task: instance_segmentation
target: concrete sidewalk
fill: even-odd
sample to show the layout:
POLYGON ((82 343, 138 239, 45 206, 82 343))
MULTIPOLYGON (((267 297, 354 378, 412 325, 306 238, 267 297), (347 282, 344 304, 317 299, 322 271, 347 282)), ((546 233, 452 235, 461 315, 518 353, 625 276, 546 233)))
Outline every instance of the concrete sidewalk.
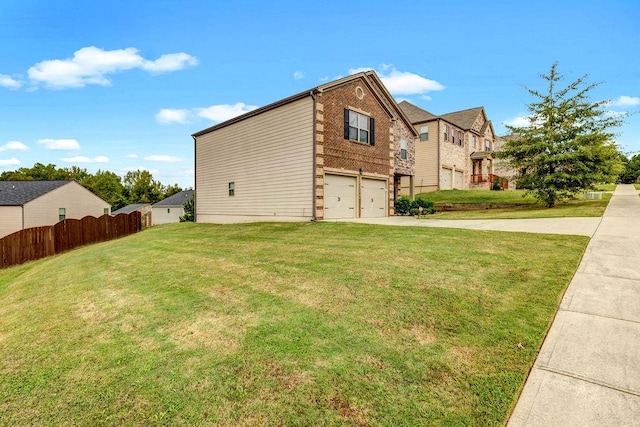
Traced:
POLYGON ((589 244, 579 267, 569 286, 516 406, 508 423, 508 427, 531 426, 640 426, 640 197, 632 185, 618 185, 599 226, 589 244))

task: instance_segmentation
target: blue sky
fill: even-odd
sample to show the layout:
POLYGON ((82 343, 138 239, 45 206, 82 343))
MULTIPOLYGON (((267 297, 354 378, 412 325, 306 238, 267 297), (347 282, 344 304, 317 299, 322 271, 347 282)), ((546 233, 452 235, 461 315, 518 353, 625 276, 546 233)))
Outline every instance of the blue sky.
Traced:
MULTIPOLYGON (((592 100, 611 99, 610 111, 637 113, 640 109, 640 4, 635 0, 589 1, 387 1, 235 1, 231 2, 156 0, 101 1, 2 0, 0 10, 0 172, 41 163, 112 171, 122 176, 129 170, 147 169, 162 183, 193 186, 193 133, 236 115, 364 68, 376 70, 397 100, 407 100, 437 115, 483 105, 498 134, 506 132, 503 123, 518 123, 526 114, 526 104, 532 100, 523 87, 538 89, 545 87, 540 77, 556 61, 568 82, 588 73, 590 82, 603 82, 592 93, 592 100)), ((619 131, 617 141, 625 152, 640 152, 640 115, 634 114, 619 131)))

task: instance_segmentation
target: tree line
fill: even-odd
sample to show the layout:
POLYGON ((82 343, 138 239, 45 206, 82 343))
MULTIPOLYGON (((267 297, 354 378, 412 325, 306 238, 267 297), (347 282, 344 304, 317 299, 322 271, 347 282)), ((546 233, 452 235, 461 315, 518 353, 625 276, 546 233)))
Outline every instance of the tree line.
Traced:
POLYGON ((37 163, 31 168, 24 167, 13 171, 5 171, 0 174, 0 181, 23 181, 27 180, 35 181, 70 180, 75 181, 102 199, 111 204, 113 211, 132 203, 146 203, 153 204, 183 190, 178 184, 164 185, 154 179, 149 171, 143 170, 129 171, 123 178, 113 172, 105 170, 99 170, 93 174, 82 168, 75 166, 64 168, 58 168, 53 164, 46 164, 37 163))

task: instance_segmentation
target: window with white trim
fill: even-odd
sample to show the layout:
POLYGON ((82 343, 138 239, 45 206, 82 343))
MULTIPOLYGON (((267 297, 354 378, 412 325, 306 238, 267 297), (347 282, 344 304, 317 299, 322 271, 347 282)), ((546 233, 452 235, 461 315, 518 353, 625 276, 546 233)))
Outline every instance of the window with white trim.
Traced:
POLYGON ((444 127, 444 141, 446 142, 448 139, 448 125, 445 124, 444 127))
POLYGON ((400 141, 400 155, 401 159, 407 159, 407 139, 403 138, 401 138, 400 141))
POLYGON ((475 135, 473 135, 472 138, 472 143, 474 148, 478 147, 477 146, 477 139, 475 135))
POLYGON ((62 221, 66 219, 66 208, 59 208, 59 221, 62 221))
POLYGON ((425 125, 420 127, 420 140, 423 141, 427 141, 428 139, 429 134, 428 133, 429 130, 428 125, 425 125))
POLYGON ((489 140, 485 139, 485 151, 491 151, 491 142, 489 140))
POLYGON ((344 109, 344 139, 355 141, 365 144, 371 145, 375 145, 375 119, 366 115, 349 109, 344 109))

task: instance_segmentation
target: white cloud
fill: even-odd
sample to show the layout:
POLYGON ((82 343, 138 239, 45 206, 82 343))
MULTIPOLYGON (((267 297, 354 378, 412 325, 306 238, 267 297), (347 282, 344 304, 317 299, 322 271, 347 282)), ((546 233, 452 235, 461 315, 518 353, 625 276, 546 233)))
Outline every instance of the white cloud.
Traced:
POLYGON ((133 153, 125 155, 126 158, 134 159, 140 157, 136 154, 133 153))
POLYGON ((43 144, 47 149, 56 150, 75 150, 80 149, 79 143, 74 139, 53 139, 48 138, 42 139, 37 141, 38 144, 43 144))
MULTIPOLYGON (((423 95, 427 92, 443 90, 446 87, 436 81, 425 78, 417 74, 409 72, 398 71, 392 65, 384 64, 376 72, 383 83, 392 95, 423 95)), ((361 68, 349 69, 349 75, 360 72, 373 70, 369 67, 359 67, 361 68)))
POLYGON ((295 71, 293 75, 294 79, 297 80, 303 79, 305 76, 305 74, 303 72, 299 71, 295 71))
POLYGON ((9 142, 2 146, 0 146, 0 152, 3 151, 13 150, 22 151, 26 151, 30 149, 26 145, 19 141, 9 141, 9 142))
POLYGON ((610 102, 609 105, 613 106, 622 107, 631 107, 640 105, 640 97, 624 96, 624 95, 617 98, 617 99, 610 102))
POLYGON ((73 156, 75 157, 71 157, 60 159, 63 161, 69 163, 106 163, 109 161, 108 157, 104 156, 96 156, 98 157, 91 158, 84 156, 73 156))
POLYGON ((18 165, 21 163, 18 159, 14 158, 10 158, 12 159, 0 159, 0 166, 13 166, 18 165))
POLYGON ((174 156, 164 155, 152 155, 144 157, 144 160, 150 161, 163 162, 170 163, 174 163, 183 161, 183 158, 178 157, 174 156))
POLYGON ((161 109, 159 113, 156 114, 155 118, 158 123, 163 124, 170 124, 175 123, 184 124, 188 122, 190 113, 188 110, 182 109, 161 109))
POLYGON ((214 122, 222 122, 230 119, 258 108, 257 106, 249 105, 240 102, 232 105, 226 104, 216 105, 205 108, 200 108, 196 110, 198 116, 209 119, 214 122))
POLYGON ((5 87, 13 90, 18 89, 22 86, 22 82, 19 81, 11 77, 6 75, 0 74, 0 87, 5 87))
POLYGON ((189 66, 196 66, 199 62, 197 58, 182 52, 180 53, 166 54, 154 61, 144 61, 142 68, 147 71, 154 73, 160 73, 180 70, 189 66))
POLYGON ((514 127, 527 127, 530 125, 530 121, 529 117, 525 116, 516 116, 518 117, 511 118, 506 120, 502 122, 502 124, 514 127))
POLYGON ((28 75, 32 82, 59 89, 66 88, 82 87, 92 84, 107 86, 112 84, 107 75, 136 68, 140 68, 155 73, 173 71, 198 64, 197 59, 185 53, 166 54, 154 61, 145 60, 138 52, 136 48, 130 48, 106 51, 91 45, 75 52, 72 58, 61 60, 45 60, 29 68, 28 75))

